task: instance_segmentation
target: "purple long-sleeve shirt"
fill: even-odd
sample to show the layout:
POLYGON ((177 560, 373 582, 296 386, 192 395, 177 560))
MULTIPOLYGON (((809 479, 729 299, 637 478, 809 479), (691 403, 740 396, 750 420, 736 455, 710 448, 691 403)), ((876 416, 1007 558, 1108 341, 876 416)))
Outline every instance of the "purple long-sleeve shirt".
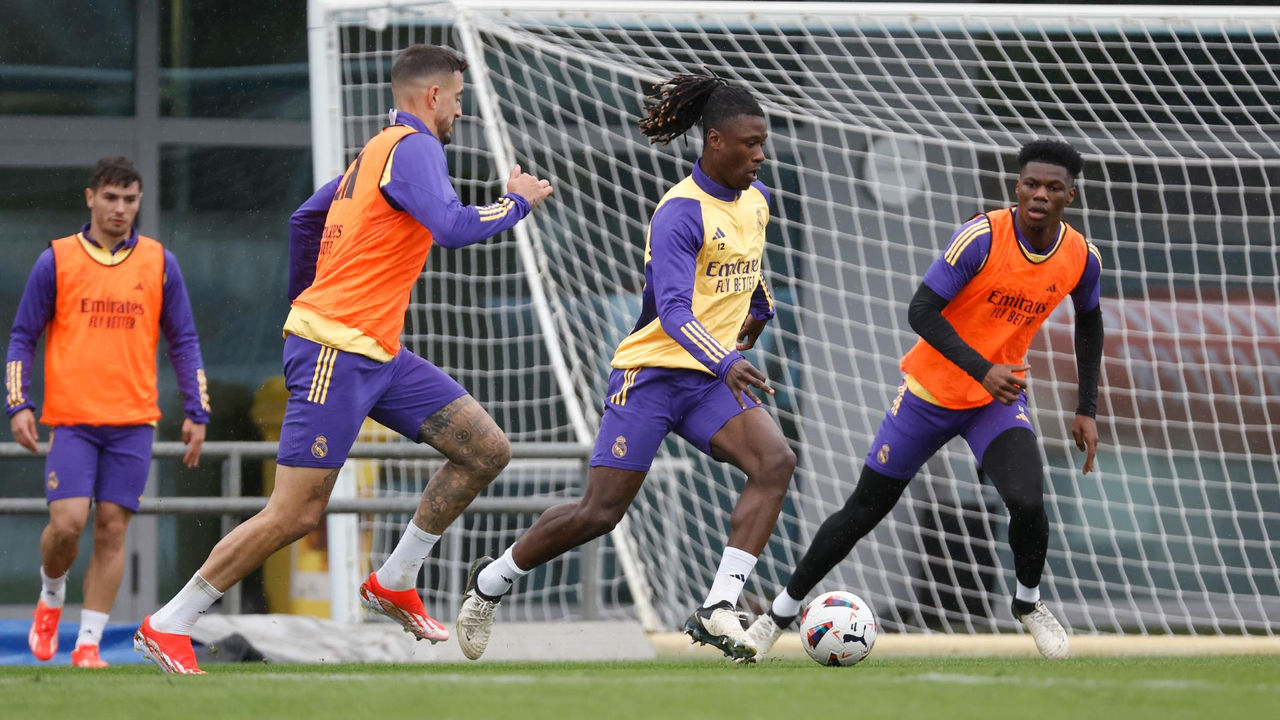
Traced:
MULTIPOLYGON (((664 334, 704 368, 721 379, 743 355, 731 345, 721 347, 715 338, 725 334, 723 326, 707 328, 708 316, 698 317, 694 312, 694 299, 699 292, 697 278, 716 274, 710 267, 727 258, 702 251, 709 240, 704 197, 714 198, 716 207, 732 202, 735 216, 741 211, 736 208, 740 202, 749 202, 762 213, 769 203, 769 190, 759 181, 751 183, 755 192, 734 190, 720 185, 704 172, 699 159, 693 168, 691 179, 698 192, 681 191, 688 181, 678 184, 668 193, 652 216, 648 238, 648 254, 640 316, 631 334, 619 347, 614 359, 615 367, 627 367, 616 363, 642 362, 661 367, 683 367, 681 360, 675 360, 663 343, 645 335, 656 318, 664 334)), ((769 321, 776 311, 759 272, 742 280, 755 283, 745 311, 758 320, 769 321)), ((724 220, 731 238, 719 226, 713 229, 734 244, 743 245, 748 230, 737 228, 736 223, 724 220)), ((736 333, 744 316, 736 316, 727 320, 720 318, 719 323, 729 322, 736 333)), ((761 257, 743 259, 755 262, 758 270, 761 257)), ((764 222, 761 218, 758 233, 764 234, 764 222)))
MULTIPOLYGON (((410 127, 418 131, 403 138, 397 145, 389 161, 391 168, 390 176, 381 186, 382 194, 393 208, 407 212, 432 233, 434 243, 447 248, 463 247, 489 238, 513 226, 530 212, 529 202, 517 193, 503 195, 515 204, 516 210, 496 219, 482 220, 487 210, 498 205, 480 207, 462 204, 452 184, 443 145, 420 119, 404 111, 392 111, 392 122, 410 127)), ((291 302, 313 282, 324 222, 341 179, 340 175, 322 186, 295 211, 290 219, 290 259, 289 298, 291 302)))
MULTIPOLYGON (((190 302, 181 271, 175 256, 166 249, 164 253, 164 278, 160 327, 169 345, 169 357, 175 371, 186 417, 197 423, 206 424, 209 419, 199 380, 203 365, 190 302)), ((30 373, 38 340, 55 314, 57 295, 56 265, 52 248, 48 248, 39 256, 32 269, 19 304, 10 335, 5 364, 20 360, 22 369, 19 389, 21 402, 12 406, 5 404, 9 417, 24 409, 35 409, 29 398, 30 373)), ((138 232, 134 228, 129 237, 111 250, 112 254, 133 248, 138 242, 138 232)), ((80 232, 94 244, 102 246, 88 234, 90 226, 86 223, 80 232)))

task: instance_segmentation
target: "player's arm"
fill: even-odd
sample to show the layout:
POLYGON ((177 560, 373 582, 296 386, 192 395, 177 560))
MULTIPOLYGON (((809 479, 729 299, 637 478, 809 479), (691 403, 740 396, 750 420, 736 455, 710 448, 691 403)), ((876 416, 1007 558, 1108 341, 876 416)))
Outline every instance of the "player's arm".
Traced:
POLYGON ((404 138, 393 150, 381 183, 382 194, 393 207, 407 212, 431 232, 435 243, 448 248, 462 247, 482 241, 512 227, 530 213, 533 205, 550 193, 550 184, 519 172, 518 165, 509 179, 509 188, 516 184, 525 189, 523 193, 510 191, 491 204, 482 206, 464 205, 457 196, 450 179, 443 145, 428 133, 415 133, 404 138))
POLYGON ((317 261, 321 244, 324 222, 342 176, 340 175, 321 187, 290 215, 289 277, 288 296, 290 303, 314 281, 317 261))
POLYGON ((1071 293, 1075 314, 1074 343, 1078 380, 1078 403, 1072 425, 1072 435, 1078 449, 1087 453, 1083 471, 1086 475, 1093 468, 1098 438, 1095 418, 1104 339, 1104 327, 1100 299, 1101 259, 1096 249, 1090 244, 1090 252, 1080 281, 1071 293))
POLYGON ((38 339, 53 318, 56 307, 56 267, 52 248, 43 251, 31 270, 19 304, 11 331, 6 356, 6 409, 15 441, 33 452, 38 452, 38 437, 34 406, 29 397, 30 375, 38 339))
POLYGON ((768 321, 774 317, 776 313, 772 298, 762 272, 761 272, 757 286, 752 296, 747 316, 739 332, 736 349, 740 351, 751 349, 764 329, 768 321))
POLYGON ((705 238, 701 220, 701 209, 697 201, 681 198, 668 201, 658 208, 651 221, 649 241, 650 259, 646 272, 646 281, 653 287, 657 315, 663 330, 700 363, 728 385, 742 406, 741 392, 759 402, 749 388, 754 387, 773 393, 764 375, 747 361, 738 350, 727 348, 716 339, 695 316, 691 308, 699 253, 705 238))
POLYGON ((908 309, 908 321, 913 330, 944 357, 977 381, 997 400, 1005 404, 1012 404, 1025 387, 1025 381, 1014 373, 1027 370, 1026 366, 1014 366, 992 363, 965 341, 941 312, 946 306, 981 269, 990 251, 990 229, 985 217, 980 217, 962 226, 953 236, 946 250, 929 268, 908 309))
MULTIPOLYGON (((736 349, 740 351, 751 349, 764 329, 767 322, 775 316, 775 310, 772 296, 769 290, 762 270, 758 278, 758 284, 753 292, 747 316, 739 332, 736 345, 736 349)), ((770 201, 770 193, 767 187, 761 181, 757 180, 752 182, 752 187, 758 190, 764 198, 767 208, 770 201)))
POLYGON ((209 419, 210 406, 206 378, 189 298, 180 268, 175 257, 165 250, 165 272, 160 327, 169 346, 169 355, 183 400, 185 418, 182 429, 183 442, 189 447, 182 461, 189 467, 195 467, 198 463, 209 419))
POLYGON ((959 336, 954 327, 941 313, 947 305, 980 270, 989 254, 991 241, 989 225, 983 216, 961 226, 952 237, 944 253, 931 264, 909 305, 908 320, 910 327, 924 340, 947 359, 980 383, 994 365, 959 336))
POLYGON ((913 331, 946 358, 980 383, 994 365, 958 335, 954 327, 941 313, 951 300, 931 288, 926 282, 922 282, 913 296, 908 309, 908 322, 913 331))

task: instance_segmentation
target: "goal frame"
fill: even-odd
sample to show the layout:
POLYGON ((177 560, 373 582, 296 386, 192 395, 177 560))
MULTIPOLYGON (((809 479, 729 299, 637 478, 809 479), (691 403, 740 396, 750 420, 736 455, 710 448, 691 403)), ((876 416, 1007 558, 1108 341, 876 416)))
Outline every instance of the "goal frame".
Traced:
MULTIPOLYGON (((992 27, 1014 26, 1019 18, 1033 17, 1039 21, 1067 25, 1082 22, 1113 21, 1120 25, 1177 17, 1175 31, 1217 27, 1225 16, 1237 22, 1276 21, 1280 8, 1253 6, 1049 5, 1007 5, 927 3, 905 7, 896 3, 761 2, 750 5, 750 16, 783 24, 802 16, 860 17, 888 22, 909 17, 929 17, 934 24, 963 23, 980 20, 992 27)), ((513 153, 483 65, 485 59, 472 21, 485 14, 507 14, 553 22, 561 11, 584 11, 604 13, 621 23, 642 23, 657 16, 669 24, 696 24, 701 14, 718 13, 741 4, 706 0, 695 2, 660 0, 633 3, 531 0, 517 4, 487 0, 441 0, 432 4, 447 7, 460 44, 474 68, 469 73, 469 85, 476 98, 477 116, 497 166, 510 166, 513 153)), ((309 0, 312 124, 315 184, 321 184, 345 168, 342 113, 336 34, 328 20, 330 14, 345 11, 392 12, 396 7, 423 6, 425 2, 402 0, 309 0)), ((578 357, 565 357, 559 337, 569 331, 548 300, 548 286, 543 277, 548 265, 533 223, 521 223, 513 233, 547 352, 552 359, 554 377, 570 415, 574 435, 580 443, 594 440, 589 419, 592 415, 572 381, 582 375, 578 357)), ((625 521, 613 534, 622 567, 645 627, 658 630, 658 622, 649 605, 644 562, 631 547, 631 532, 625 521)), ((1005 145, 974 143, 976 151, 999 153, 1009 150, 1005 145)), ((770 105, 769 112, 786 115, 788 109, 770 105)))

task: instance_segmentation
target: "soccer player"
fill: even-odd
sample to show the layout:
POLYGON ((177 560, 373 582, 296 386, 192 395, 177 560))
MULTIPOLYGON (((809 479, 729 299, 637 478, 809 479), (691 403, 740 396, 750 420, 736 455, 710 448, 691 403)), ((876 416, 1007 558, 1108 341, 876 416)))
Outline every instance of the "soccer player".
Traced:
POLYGON ((163 331, 184 403, 183 441, 189 446, 182 461, 191 468, 198 463, 210 415, 201 355, 187 291, 176 258, 155 240, 138 234, 133 224, 142 198, 141 176, 124 157, 107 157, 97 161, 84 194, 91 220, 75 234, 52 241, 33 266, 17 310, 6 357, 7 411, 14 440, 33 452, 39 452, 35 408, 28 395, 30 372, 38 338, 46 331, 44 407, 39 422, 51 427, 44 479, 50 521, 41 534, 41 589, 29 635, 29 646, 35 658, 47 662, 57 651, 57 630, 64 603, 67 574, 78 553, 80 539, 93 504, 93 549, 84 579, 80 629, 71 658, 74 667, 105 668, 98 646, 124 572, 124 542, 129 522, 137 510, 149 473, 154 425, 161 415, 157 402, 156 356, 159 335, 163 331))
POLYGON ((1040 600, 1039 585, 1047 552, 1048 523, 1043 504, 1044 472, 1033 426, 1027 413, 1025 353, 1037 329, 1068 293, 1075 308, 1075 347, 1078 375, 1078 403, 1071 430, 1076 446, 1087 453, 1082 471, 1092 471, 1098 441, 1095 412, 1103 338, 1102 316, 1099 304, 1100 255, 1095 247, 1061 218, 1076 195, 1076 180, 1084 164, 1078 152, 1063 141, 1039 140, 1023 145, 1018 156, 1020 171, 1014 188, 1018 206, 980 214, 961 226, 942 255, 928 269, 908 308, 908 320, 921 338, 902 360, 903 380, 866 457, 858 484, 844 506, 823 522, 788 583, 767 612, 754 621, 747 633, 763 655, 801 611, 805 597, 891 509, 920 467, 950 438, 963 436, 1010 511, 1009 540, 1014 556, 1017 585, 1011 612, 1031 634, 1041 655, 1050 659, 1067 658, 1070 646, 1064 629, 1040 600))
POLYGON ((460 647, 468 658, 478 658, 487 646, 497 604, 519 577, 568 550, 610 531, 618 523, 640 488, 663 439, 673 430, 709 456, 734 464, 748 477, 733 511, 728 543, 706 600, 688 619, 683 629, 697 641, 714 645, 733 658, 748 658, 756 654, 735 607, 743 587, 774 526, 795 465, 795 457, 778 427, 751 389, 773 393, 764 374, 743 357, 774 313, 761 268, 768 218, 768 189, 756 178, 763 163, 768 126, 762 110, 749 91, 714 77, 682 74, 657 87, 650 96, 639 129, 654 142, 670 142, 698 123, 703 127, 704 150, 690 175, 669 190, 653 213, 647 239, 642 312, 634 328, 617 348, 584 498, 549 509, 499 559, 480 558, 473 566, 457 621, 460 647))
POLYGON ((508 463, 511 449, 505 434, 465 389, 437 367, 401 346, 399 340, 410 295, 433 243, 458 248, 487 239, 515 225, 552 192, 550 183, 514 168, 508 177, 507 194, 488 206, 463 206, 450 183, 444 147, 460 114, 466 62, 447 48, 414 44, 400 53, 392 65, 392 123, 369 141, 343 175, 320 188, 291 217, 290 313, 285 323, 284 372, 289 393, 279 446, 275 486, 265 509, 224 536, 189 583, 169 603, 144 620, 135 637, 135 646, 168 673, 199 673, 189 635, 195 622, 230 586, 261 565, 270 554, 308 533, 319 523, 342 464, 366 416, 441 451, 448 460, 429 480, 416 512, 390 558, 358 589, 363 604, 395 619, 418 639, 447 640, 449 632, 427 614, 415 587, 420 566, 444 530, 508 463))

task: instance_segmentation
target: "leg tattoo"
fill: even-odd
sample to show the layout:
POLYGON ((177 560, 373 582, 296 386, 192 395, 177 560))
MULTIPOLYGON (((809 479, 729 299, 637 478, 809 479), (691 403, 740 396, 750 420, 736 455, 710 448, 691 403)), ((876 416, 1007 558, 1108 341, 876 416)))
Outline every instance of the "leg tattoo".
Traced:
POLYGON ((429 533, 440 534, 501 471, 510 460, 510 445, 505 435, 492 419, 472 397, 466 396, 452 402, 425 420, 419 430, 418 440, 440 450, 448 460, 432 477, 421 497, 415 523, 429 533))

